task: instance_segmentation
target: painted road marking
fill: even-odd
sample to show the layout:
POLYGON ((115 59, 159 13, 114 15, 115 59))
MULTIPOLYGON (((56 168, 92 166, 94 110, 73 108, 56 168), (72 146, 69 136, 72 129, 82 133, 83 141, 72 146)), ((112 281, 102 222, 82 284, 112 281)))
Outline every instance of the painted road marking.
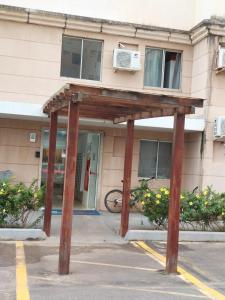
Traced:
POLYGON ((30 300, 30 296, 27 281, 27 273, 25 260, 24 245, 22 241, 17 241, 16 244, 16 290, 17 300, 30 300))
MULTIPOLYGON (((127 287, 121 286, 116 285, 116 290, 117 289, 123 289, 128 290, 139 291, 151 293, 155 293, 162 294, 178 296, 189 297, 193 299, 194 298, 201 298, 205 299, 208 298, 204 295, 200 295, 190 294, 180 292, 176 292, 165 290, 163 291, 158 289, 144 288, 127 287)), ((112 289, 115 288, 115 286, 111 285, 99 285, 99 286, 112 289)))
MULTIPOLYGON (((188 272, 184 269, 180 267, 178 267, 178 272, 182 275, 183 279, 191 283, 197 287, 202 293, 206 295, 210 298, 216 300, 225 300, 225 296, 219 292, 209 287, 197 278, 190 273, 188 272)), ((162 255, 157 252, 142 241, 137 241, 139 242, 132 242, 133 245, 140 248, 144 249, 147 253, 150 256, 157 261, 162 265, 165 267, 166 262, 166 258, 162 255)))
POLYGON ((114 264, 110 264, 95 262, 81 261, 75 260, 71 260, 71 262, 83 264, 87 264, 99 266, 105 266, 109 267, 118 268, 130 269, 146 271, 150 271, 155 272, 159 270, 155 269, 147 268, 140 267, 130 266, 114 264))

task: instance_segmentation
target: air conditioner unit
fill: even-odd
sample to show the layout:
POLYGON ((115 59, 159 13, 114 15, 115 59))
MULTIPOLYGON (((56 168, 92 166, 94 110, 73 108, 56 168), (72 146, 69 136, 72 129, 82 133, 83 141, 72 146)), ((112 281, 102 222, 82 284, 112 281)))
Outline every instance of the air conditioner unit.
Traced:
POLYGON ((217 62, 217 69, 221 69, 225 68, 225 47, 219 47, 217 62))
POLYGON ((113 58, 113 68, 118 70, 133 71, 137 71, 141 69, 140 60, 140 52, 131 50, 121 49, 114 49, 113 58))
POLYGON ((219 116, 221 117, 217 117, 214 124, 214 139, 220 141, 225 141, 225 116, 219 116))

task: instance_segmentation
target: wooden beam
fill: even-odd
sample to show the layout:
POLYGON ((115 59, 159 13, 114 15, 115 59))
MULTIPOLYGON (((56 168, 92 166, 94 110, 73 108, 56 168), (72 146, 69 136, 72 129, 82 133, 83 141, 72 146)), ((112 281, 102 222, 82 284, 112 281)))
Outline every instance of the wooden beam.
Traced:
POLYGON ((101 96, 97 96, 89 95, 91 96, 83 95, 83 104, 88 105, 93 105, 97 107, 101 106, 106 107, 110 107, 114 108, 115 107, 119 109, 121 108, 132 109, 135 113, 135 110, 140 111, 148 111, 152 109, 171 109, 188 108, 196 105, 193 105, 192 100, 190 104, 188 101, 181 101, 184 103, 180 104, 178 100, 177 103, 174 99, 173 102, 168 101, 166 104, 164 100, 163 104, 159 99, 157 100, 152 101, 151 98, 144 98, 137 101, 133 101, 125 99, 113 99, 101 96))
POLYGON ((70 102, 74 102, 74 103, 83 101, 82 100, 82 94, 79 92, 76 93, 69 90, 65 90, 64 92, 60 92, 60 94, 54 96, 50 102, 48 102, 47 107, 44 109, 49 111, 51 112, 58 111, 59 111, 66 107, 68 107, 70 102))
MULTIPOLYGON (((102 119, 109 120, 113 121, 115 117, 115 115, 108 113, 97 113, 97 110, 96 112, 92 111, 85 111, 84 109, 80 109, 79 116, 82 117, 98 119, 102 119)), ((59 115, 62 116, 67 116, 68 114, 67 110, 63 110, 59 112, 59 115)))
MULTIPOLYGON (((134 109, 130 107, 125 107, 107 106, 99 106, 87 104, 86 105, 84 101, 84 103, 82 103, 81 108, 83 111, 89 112, 104 113, 114 115, 125 115, 129 114, 134 113, 134 109)), ((140 110, 139 108, 138 112, 140 110)))
POLYGON ((70 255, 71 245, 72 221, 73 208, 75 185, 75 176, 76 172, 77 152, 78 138, 79 116, 79 103, 73 103, 72 100, 69 104, 68 120, 67 131, 67 144, 66 153, 65 174, 64 179, 63 202, 62 217, 60 235, 59 261, 59 274, 69 274, 70 255))
POLYGON ((125 122, 130 119, 131 120, 137 120, 142 119, 159 117, 168 116, 174 116, 174 115, 176 111, 183 114, 193 114, 195 110, 194 107, 180 107, 178 108, 173 108, 157 109, 153 109, 150 111, 145 111, 139 112, 125 116, 124 116, 117 118, 114 119, 113 123, 116 124, 125 122))
POLYGON ((170 198, 169 205, 168 226, 167 245, 166 268, 167 273, 177 273, 178 248, 179 234, 179 228, 180 206, 180 196, 182 173, 182 165, 184 149, 184 132, 185 114, 175 114, 174 127, 173 143, 172 162, 172 166, 170 182, 170 198))
POLYGON ((52 112, 50 115, 50 122, 49 143, 49 151, 48 158, 47 179, 46 188, 45 201, 44 222, 43 229, 47 236, 50 236, 51 226, 51 214, 53 198, 54 184, 54 173, 55 155, 56 149, 57 127, 57 112, 52 112))
POLYGON ((148 101, 148 106, 151 103, 159 104, 159 103, 171 105, 191 106, 202 107, 203 105, 203 99, 187 97, 177 96, 158 94, 150 94, 136 91, 124 90, 115 89, 102 87, 93 87, 87 86, 70 84, 70 90, 82 93, 84 98, 87 97, 93 96, 96 98, 101 98, 120 100, 126 100, 134 102, 148 101))
POLYGON ((133 148, 134 138, 134 121, 132 120, 128 120, 127 123, 127 131, 126 142, 125 155, 124 168, 123 189, 122 210, 121 215, 121 219, 120 234, 123 238, 126 234, 128 229, 129 221, 129 205, 130 193, 131 183, 132 163, 133 148))
POLYGON ((158 94, 151 94, 142 92, 123 90, 114 89, 101 87, 97 86, 93 87, 84 85, 80 85, 68 84, 68 85, 53 95, 45 104, 43 109, 45 113, 49 113, 50 109, 54 109, 53 100, 63 96, 65 98, 60 100, 72 101, 75 100, 76 102, 81 100, 81 98, 88 102, 95 103, 98 105, 107 105, 111 106, 115 105, 117 106, 126 107, 138 104, 142 106, 160 108, 177 108, 181 106, 188 107, 192 106, 197 107, 203 107, 203 99, 197 98, 177 96, 158 94))

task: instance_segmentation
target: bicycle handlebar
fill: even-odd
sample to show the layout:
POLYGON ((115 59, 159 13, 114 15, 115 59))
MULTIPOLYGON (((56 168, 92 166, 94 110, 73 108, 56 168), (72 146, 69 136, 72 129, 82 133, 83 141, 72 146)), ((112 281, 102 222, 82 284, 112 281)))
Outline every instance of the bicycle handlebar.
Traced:
POLYGON ((198 189, 198 186, 196 186, 192 191, 193 195, 198 189))
POLYGON ((155 179, 155 177, 153 175, 152 177, 145 179, 145 178, 138 180, 139 182, 144 181, 148 182, 149 181, 155 179))
MULTIPOLYGON (((145 178, 138 180, 138 182, 145 181, 147 182, 156 178, 153 176, 152 177, 145 179, 145 178)), ((121 180, 122 184, 124 181, 125 180, 121 180)))

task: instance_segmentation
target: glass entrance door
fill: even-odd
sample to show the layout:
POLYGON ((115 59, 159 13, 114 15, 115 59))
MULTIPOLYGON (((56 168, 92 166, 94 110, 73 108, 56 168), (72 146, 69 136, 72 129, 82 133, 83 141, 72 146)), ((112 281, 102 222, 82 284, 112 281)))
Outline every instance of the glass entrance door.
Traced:
MULTIPOLYGON (((96 209, 96 204, 97 182, 98 177, 99 147, 99 143, 100 139, 99 134, 95 134, 86 132, 80 132, 79 134, 77 159, 76 178, 74 201, 74 208, 81 209, 96 209)), ((54 208, 61 208, 62 206, 64 175, 66 152, 66 130, 61 129, 57 131, 55 167, 54 190, 53 205, 54 208)), ((45 184, 46 180, 49 145, 49 130, 44 130, 43 135, 42 173, 41 180, 42 184, 45 184)))

